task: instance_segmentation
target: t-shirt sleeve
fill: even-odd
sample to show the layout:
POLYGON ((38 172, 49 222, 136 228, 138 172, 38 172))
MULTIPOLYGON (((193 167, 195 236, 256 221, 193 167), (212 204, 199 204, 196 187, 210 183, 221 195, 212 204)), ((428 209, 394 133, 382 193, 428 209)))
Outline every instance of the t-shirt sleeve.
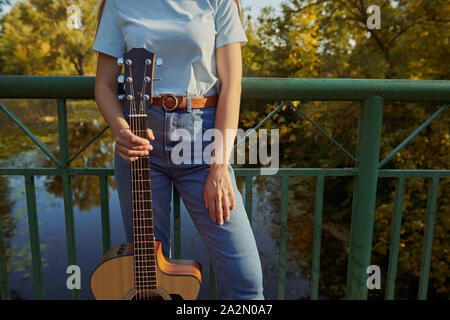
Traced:
POLYGON ((106 54, 112 56, 117 57, 122 57, 125 49, 124 40, 119 24, 117 17, 117 12, 113 0, 107 0, 105 2, 97 33, 95 41, 92 49, 106 54))
POLYGON ((241 46, 248 42, 247 38, 240 19, 237 6, 234 0, 217 0, 217 7, 215 15, 215 24, 217 33, 216 38, 215 48, 216 48, 232 43, 236 42, 240 42, 241 46))

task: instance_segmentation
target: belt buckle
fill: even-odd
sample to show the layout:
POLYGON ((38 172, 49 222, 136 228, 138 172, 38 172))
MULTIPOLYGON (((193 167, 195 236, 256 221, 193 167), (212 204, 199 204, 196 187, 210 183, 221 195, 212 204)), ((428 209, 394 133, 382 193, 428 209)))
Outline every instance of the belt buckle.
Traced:
POLYGON ((177 97, 173 94, 167 94, 163 96, 162 101, 162 105, 166 111, 171 111, 175 109, 178 105, 178 101, 177 97), (173 97, 175 100, 175 105, 172 107, 165 106, 165 101, 167 97, 173 97))

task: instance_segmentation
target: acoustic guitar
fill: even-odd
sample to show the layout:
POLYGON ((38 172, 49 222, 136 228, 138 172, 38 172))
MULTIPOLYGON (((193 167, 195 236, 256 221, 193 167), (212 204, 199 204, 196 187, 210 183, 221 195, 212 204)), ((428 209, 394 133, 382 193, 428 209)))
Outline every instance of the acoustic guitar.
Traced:
MULTIPOLYGON (((130 163, 131 181, 133 232, 133 243, 125 243, 113 248, 107 252, 91 276, 91 289, 96 299, 102 299, 115 300, 119 299, 140 300, 164 300, 179 299, 192 300, 197 298, 201 283, 201 265, 193 260, 170 259, 163 254, 161 243, 154 238, 154 230, 149 156, 143 156, 130 163)), ((148 126, 147 109, 152 102, 153 78, 156 54, 143 48, 133 48, 118 59, 118 63, 124 67, 124 76, 119 76, 119 82, 124 82, 125 98, 125 105, 130 111, 130 128, 133 134, 146 139, 148 126)))

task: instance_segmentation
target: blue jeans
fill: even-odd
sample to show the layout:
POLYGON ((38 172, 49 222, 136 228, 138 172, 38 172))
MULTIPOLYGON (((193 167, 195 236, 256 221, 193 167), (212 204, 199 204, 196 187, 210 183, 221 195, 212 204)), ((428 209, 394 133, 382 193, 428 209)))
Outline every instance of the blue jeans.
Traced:
MULTIPOLYGON (((221 225, 211 221, 209 212, 204 203, 203 194, 205 182, 209 172, 209 165, 206 159, 202 159, 198 157, 211 141, 202 141, 196 151, 192 152, 192 161, 195 157, 202 162, 197 164, 193 161, 189 164, 183 163, 179 164, 171 158, 171 151, 181 139, 171 136, 175 129, 183 128, 193 135, 197 134, 191 142, 193 151, 195 140, 200 139, 198 135, 213 127, 217 107, 194 108, 188 113, 185 108, 167 112, 160 106, 152 104, 148 109, 148 127, 153 130, 155 140, 150 142, 154 149, 149 152, 155 234, 156 239, 162 242, 163 253, 169 257, 170 221, 172 186, 173 182, 179 194, 210 254, 214 270, 223 299, 263 299, 262 270, 259 256, 254 236, 245 209, 242 197, 236 185, 236 181, 232 167, 228 166, 235 197, 235 209, 230 211, 230 219, 221 225)), ((127 242, 133 242, 130 172, 130 162, 121 159, 115 150, 114 163, 114 170, 127 242)), ((124 115, 129 123, 129 111, 125 108, 124 115)))

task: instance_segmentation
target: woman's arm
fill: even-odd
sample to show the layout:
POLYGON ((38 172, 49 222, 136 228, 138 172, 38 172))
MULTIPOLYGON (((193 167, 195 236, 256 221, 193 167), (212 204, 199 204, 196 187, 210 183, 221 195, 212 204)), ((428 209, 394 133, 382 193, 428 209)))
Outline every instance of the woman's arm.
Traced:
MULTIPOLYGON (((121 71, 121 67, 117 65, 116 58, 99 52, 98 57, 97 69, 95 83, 95 100, 98 106, 100 112, 111 129, 116 139, 116 149, 120 157, 127 161, 134 161, 140 156, 144 156, 146 151, 153 149, 147 140, 132 134, 128 124, 123 115, 121 105, 117 97, 117 78, 121 71)), ((149 128, 148 133, 149 139, 154 140, 153 134, 149 128)))
POLYGON ((228 170, 229 158, 230 157, 238 125, 241 95, 242 67, 241 44, 237 42, 220 47, 216 49, 216 67, 218 76, 220 83, 220 91, 215 120, 215 129, 221 132, 222 139, 215 138, 213 155, 215 160, 210 164, 210 172, 208 176, 204 191, 204 198, 206 206, 209 211, 211 220, 222 226, 224 220, 230 219, 228 197, 230 198, 232 210, 235 206, 234 194, 228 170))

